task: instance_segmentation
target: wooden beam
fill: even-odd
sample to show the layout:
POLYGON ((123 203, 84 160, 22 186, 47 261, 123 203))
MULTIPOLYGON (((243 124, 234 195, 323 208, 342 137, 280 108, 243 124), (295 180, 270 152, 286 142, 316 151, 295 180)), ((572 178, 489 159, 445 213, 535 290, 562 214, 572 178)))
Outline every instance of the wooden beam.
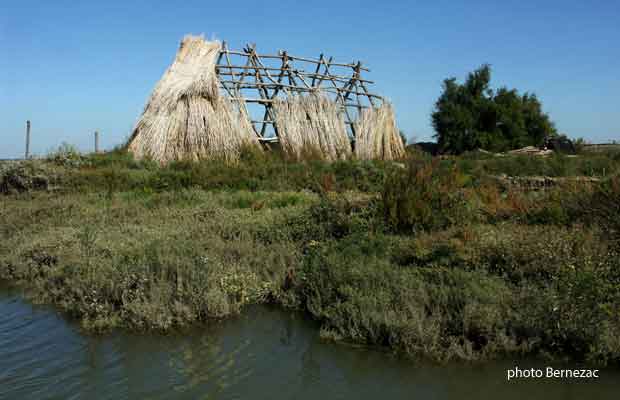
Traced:
MULTIPOLYGON (((317 64, 321 63, 321 61, 319 60, 312 59, 294 56, 289 55, 289 59, 300 61, 317 64)), ((355 68, 357 64, 336 63, 332 63, 329 65, 334 66, 346 67, 355 68)), ((370 70, 366 68, 361 68, 365 71, 370 72, 370 70)))
MULTIPOLYGON (((376 107, 376 105, 373 99, 374 97, 375 96, 371 94, 366 87, 363 82, 360 82, 360 84, 363 90, 366 94, 370 102, 373 107, 376 107)), ((383 102, 383 98, 380 98, 381 102, 383 102)))
MULTIPOLYGON (((222 42, 222 50, 221 50, 216 63, 218 65, 225 54, 227 58, 226 47, 227 46, 226 41, 222 42)), ((233 93, 231 91, 226 84, 222 84, 222 88, 223 87, 230 97, 234 97, 233 93)), ((220 73, 217 67, 216 69, 216 73, 220 73)), ((233 77, 235 77, 234 72, 231 71, 233 77)))
MULTIPOLYGON (((275 121, 267 120, 252 120, 249 122, 254 123, 260 123, 271 124, 275 124, 275 121)), ((343 123, 348 124, 354 124, 354 122, 350 122, 346 121, 343 123)))
MULTIPOLYGON (((325 74, 329 77, 327 78, 333 85, 337 91, 337 95, 343 105, 346 105, 346 99, 342 95, 340 89, 336 83, 336 81, 330 77, 330 73, 329 69, 330 63, 323 61, 325 68, 325 74)), ((344 122, 349 122, 350 127, 352 135, 355 137, 356 133, 355 130, 355 126, 346 106, 344 106, 344 110, 347 121, 344 122)))
MULTIPOLYGON (((357 81, 364 82, 370 84, 374 84, 375 82, 373 81, 361 78, 356 78, 352 76, 348 77, 340 75, 330 75, 331 78, 333 78, 338 81, 343 81, 347 82, 352 79, 357 81)), ((315 73, 308 73, 302 70, 296 70, 298 74, 302 75, 306 77, 321 78, 327 78, 327 75, 323 75, 315 73)))
MULTIPOLYGON (((231 75, 231 72, 220 71, 224 68, 235 68, 245 70, 251 70, 258 69, 266 71, 281 71, 283 68, 271 67, 267 67, 261 66, 257 67, 251 66, 235 66, 217 65, 215 66, 221 70, 217 71, 218 75, 231 75)), ((361 78, 356 78, 352 76, 346 77, 348 76, 330 74, 329 77, 333 78, 338 81, 346 82, 348 83, 351 79, 362 82, 370 84, 374 84, 374 81, 361 78)), ((297 74, 305 77, 316 78, 321 78, 325 79, 329 76, 325 75, 316 73, 311 73, 307 72, 302 69, 291 69, 297 74)), ((247 76, 253 76, 253 73, 239 71, 235 74, 240 76, 245 74, 247 76)))
MULTIPOLYGON (((288 60, 299 61, 315 64, 320 64, 322 60, 295 56, 287 54, 288 60)), ((273 59, 282 59, 282 54, 278 55, 257 54, 258 58, 273 59)), ((353 63, 331 63, 332 66, 355 68, 357 64, 353 63)), ((243 56, 247 57, 249 55, 245 52, 237 51, 229 51, 229 54, 243 56)), ((362 70, 369 72, 371 71, 366 68, 362 67, 362 70)))
MULTIPOLYGON (((255 69, 255 82, 262 84, 258 88, 259 93, 263 99, 270 99, 270 97, 265 84, 260 73, 260 69, 255 69)), ((251 56, 248 59, 251 64, 258 67, 258 60, 255 49, 255 45, 249 45, 248 43, 247 49, 251 56)), ((271 112, 271 104, 264 104, 264 109, 265 107, 263 119, 267 119, 268 117, 271 119, 275 119, 271 112)), ((267 124, 263 123, 260 130, 260 136, 263 138, 266 130, 267 124)))
MULTIPOLYGON (((321 52, 319 59, 320 63, 317 64, 316 69, 312 77, 312 80, 311 84, 314 88, 315 86, 316 76, 319 72, 322 65, 322 61, 324 57, 324 56, 321 52)), ((319 85, 316 86, 320 86, 320 82, 319 81, 319 85)))
POLYGON ((268 67, 252 65, 240 66, 235 66, 233 65, 229 66, 221 64, 216 64, 215 67, 218 68, 240 69, 247 70, 272 70, 277 71, 281 70, 281 68, 273 67, 268 67))
MULTIPOLYGON (((231 100, 239 101, 243 101, 249 103, 263 103, 267 104, 276 102, 279 99, 271 99, 251 98, 231 98, 231 100)), ((345 104, 339 103, 340 108, 351 107, 358 107, 358 105, 353 103, 347 103, 345 104)), ((362 106, 362 108, 369 108, 369 106, 362 106)))
POLYGON ((338 87, 333 88, 327 87, 319 87, 309 88, 300 86, 296 86, 282 83, 275 83, 249 82, 245 82, 229 80, 219 82, 223 83, 235 83, 239 89, 259 89, 263 87, 267 88, 276 89, 279 87, 289 89, 293 92, 323 92, 337 94, 338 92, 343 93, 349 93, 354 95, 358 95, 375 98, 382 100, 382 96, 377 95, 370 93, 363 92, 345 87, 344 88, 338 87))

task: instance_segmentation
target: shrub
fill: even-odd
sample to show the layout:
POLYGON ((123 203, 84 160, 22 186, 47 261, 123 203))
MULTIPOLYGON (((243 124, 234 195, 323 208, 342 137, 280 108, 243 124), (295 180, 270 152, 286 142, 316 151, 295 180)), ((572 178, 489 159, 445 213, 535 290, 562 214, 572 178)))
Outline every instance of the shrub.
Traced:
POLYGON ((606 180, 600 184, 584 188, 580 191, 576 191, 572 196, 566 196, 563 200, 563 205, 570 217, 575 221, 592 226, 597 226, 604 230, 610 239, 620 242, 620 174, 606 180))
POLYGON ((386 345, 409 354, 423 354, 437 359, 462 358, 475 358, 484 353, 484 348, 502 335, 506 325, 506 318, 511 302, 508 287, 499 279, 482 272, 470 272, 438 266, 434 266, 402 269, 390 264, 383 253, 385 238, 358 236, 354 239, 329 243, 313 248, 305 259, 299 291, 307 310, 323 323, 323 332, 330 332, 333 336, 366 343, 386 345))
POLYGON ((12 162, 0 164, 0 193, 5 194, 28 192, 35 190, 48 190, 54 184, 58 182, 58 176, 51 168, 36 161, 26 161, 24 162, 12 162))
POLYGON ((441 165, 438 159, 429 162, 411 159, 406 169, 394 172, 387 178, 382 195, 382 203, 385 220, 388 226, 402 232, 416 232, 426 230, 432 230, 445 228, 458 222, 466 222, 472 218, 473 212, 468 204, 467 193, 464 189, 468 179, 465 175, 461 174, 455 166, 441 165))

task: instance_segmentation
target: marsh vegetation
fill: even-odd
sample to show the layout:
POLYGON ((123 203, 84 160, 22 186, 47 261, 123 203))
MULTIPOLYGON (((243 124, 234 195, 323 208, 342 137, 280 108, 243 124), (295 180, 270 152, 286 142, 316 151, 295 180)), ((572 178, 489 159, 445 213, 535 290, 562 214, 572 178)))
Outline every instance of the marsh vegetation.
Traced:
POLYGON ((215 160, 196 163, 174 162, 164 167, 147 160, 136 161, 122 151, 85 156, 66 148, 44 160, 34 160, 3 167, 0 200, 0 279, 26 288, 32 301, 55 304, 93 331, 120 327, 138 330, 170 330, 180 326, 234 316, 250 304, 269 303, 303 311, 319 322, 324 339, 385 346, 404 355, 442 360, 480 360, 508 354, 529 354, 602 362, 617 362, 620 355, 620 158, 613 154, 584 155, 572 158, 560 155, 543 158, 475 155, 435 158, 411 150, 400 163, 380 161, 290 162, 274 152, 243 151, 239 162, 232 165, 215 160), (569 178, 549 189, 533 191, 499 185, 492 176, 504 173, 511 175, 545 175, 569 178), (586 182, 570 178, 579 175, 594 176, 600 180, 586 182))

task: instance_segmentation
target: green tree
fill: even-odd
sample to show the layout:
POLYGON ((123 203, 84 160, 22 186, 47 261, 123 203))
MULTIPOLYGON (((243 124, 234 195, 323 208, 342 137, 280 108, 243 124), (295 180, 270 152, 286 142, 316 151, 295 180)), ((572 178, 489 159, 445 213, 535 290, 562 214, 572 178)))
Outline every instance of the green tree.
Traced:
POLYGON ((542 110, 542 106, 535 95, 527 93, 521 95, 514 89, 501 88, 495 91, 490 87, 491 67, 486 64, 469 74, 465 82, 460 85, 454 77, 444 81, 443 92, 435 104, 435 110, 432 115, 432 122, 436 132, 435 137, 441 152, 457 154, 478 148, 494 151, 504 151, 529 145, 539 146, 543 144, 546 137, 557 135, 554 125, 542 110))

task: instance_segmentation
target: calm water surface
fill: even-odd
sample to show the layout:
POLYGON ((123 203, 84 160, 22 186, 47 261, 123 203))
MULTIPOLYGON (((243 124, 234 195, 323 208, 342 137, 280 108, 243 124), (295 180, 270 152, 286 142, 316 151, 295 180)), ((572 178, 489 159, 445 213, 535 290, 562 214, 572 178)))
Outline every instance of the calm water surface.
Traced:
POLYGON ((473 366, 459 364, 440 366, 401 360, 383 352, 321 342, 317 326, 299 315, 265 307, 252 307, 238 318, 172 335, 139 335, 116 332, 102 336, 84 335, 77 326, 49 308, 29 305, 17 292, 0 287, 0 399, 334 399, 564 399, 619 399, 620 370, 603 369, 597 381, 526 380, 506 382, 506 370, 518 364, 521 368, 544 367, 544 363, 532 361, 505 361, 473 366))

